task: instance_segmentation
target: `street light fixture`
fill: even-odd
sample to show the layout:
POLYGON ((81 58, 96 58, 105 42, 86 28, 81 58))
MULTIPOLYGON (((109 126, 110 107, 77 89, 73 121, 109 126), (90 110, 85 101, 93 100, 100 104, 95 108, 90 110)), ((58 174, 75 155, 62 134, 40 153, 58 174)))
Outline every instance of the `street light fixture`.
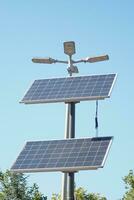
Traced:
POLYGON ((70 56, 73 56, 71 55, 75 54, 75 42, 73 41, 68 41, 70 42, 66 42, 62 43, 64 44, 64 53, 70 56))
POLYGON ((34 58, 33 57, 32 62, 36 63, 49 64, 55 63, 57 61, 55 59, 48 57, 50 58, 34 58))
POLYGON ((89 57, 74 61, 73 59, 72 61, 72 55, 75 54, 76 50, 75 52, 75 42, 73 41, 63 42, 64 48, 64 53, 68 55, 68 61, 59 60, 51 58, 52 57, 44 58, 34 58, 33 57, 32 62, 37 63, 47 64, 60 63, 68 64, 67 70, 70 76, 72 76, 73 73, 77 73, 79 72, 77 66, 73 65, 76 63, 91 63, 103 61, 109 60, 109 56, 107 55, 98 56, 94 57, 89 57))
POLYGON ((107 55, 101 55, 103 56, 92 57, 88 57, 82 60, 85 62, 93 63, 96 62, 104 61, 109 60, 109 56, 107 55))
MULTIPOLYGON (((68 61, 64 61, 51 58, 34 58, 31 60, 35 63, 51 64, 54 63, 63 63, 68 64, 67 70, 70 76, 72 76, 73 73, 77 73, 79 72, 77 66, 73 65, 76 63, 91 63, 108 60, 109 58, 109 56, 108 55, 104 55, 95 57, 89 57, 75 61, 72 59, 72 55, 75 54, 75 42, 73 41, 67 41, 69 42, 64 42, 64 53, 68 55, 68 61)), ((65 139, 75 137, 75 103, 77 102, 70 102, 72 103, 67 103, 66 112, 66 120, 65 135, 65 139)), ((69 199, 74 199, 74 172, 70 172, 66 173, 64 172, 63 178, 62 193, 62 200, 68 199, 67 198, 67 193, 69 197, 69 199)))

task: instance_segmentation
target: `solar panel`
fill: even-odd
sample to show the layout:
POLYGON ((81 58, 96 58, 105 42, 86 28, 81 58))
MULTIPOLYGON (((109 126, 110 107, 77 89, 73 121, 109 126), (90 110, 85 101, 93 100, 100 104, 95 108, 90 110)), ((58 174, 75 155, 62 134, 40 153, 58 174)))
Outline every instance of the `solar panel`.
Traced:
POLYGON ((93 100, 102 99, 110 97, 111 92, 116 78, 116 74, 108 74, 106 75, 102 75, 82 76, 75 77, 59 78, 58 78, 37 80, 36 79, 21 101, 21 103, 30 104, 37 103, 41 103, 62 102, 73 102, 85 100, 93 100))
POLYGON ((112 142, 113 137, 97 137, 93 138, 70 139, 63 140, 59 140, 39 141, 31 141, 27 142, 23 149, 20 153, 18 157, 15 162, 11 168, 11 171, 18 172, 36 172, 57 171, 70 172, 82 170, 86 170, 97 169, 103 167, 110 147, 112 142))

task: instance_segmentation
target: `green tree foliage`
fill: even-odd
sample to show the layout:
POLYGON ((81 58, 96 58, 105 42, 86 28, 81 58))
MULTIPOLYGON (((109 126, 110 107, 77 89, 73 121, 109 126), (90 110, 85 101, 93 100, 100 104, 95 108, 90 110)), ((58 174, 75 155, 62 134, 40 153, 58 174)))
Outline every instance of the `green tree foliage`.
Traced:
POLYGON ((61 194, 57 194, 53 193, 52 196, 51 200, 61 200, 61 194))
MULTIPOLYGON (((37 184, 34 184, 30 187, 28 187, 27 182, 28 177, 21 173, 16 174, 9 171, 7 171, 4 173, 0 172, 0 200, 47 200, 47 197, 44 197, 39 191, 37 184)), ((134 172, 131 170, 130 170, 128 175, 123 178, 123 182, 124 180, 126 190, 127 190, 122 199, 123 200, 134 200, 134 172)), ((84 188, 80 187, 75 189, 75 199, 78 200, 107 200, 106 197, 100 196, 100 194, 92 193, 88 193, 84 188)), ((51 200, 61 200, 61 195, 59 194, 53 194, 51 200)))
POLYGON ((77 200, 108 200, 104 197, 102 197, 98 194, 92 193, 86 193, 88 192, 81 187, 77 188, 75 191, 75 195, 77 200))
MULTIPOLYGON (((78 200, 108 200, 104 197, 102 197, 98 194, 92 193, 87 193, 86 189, 85 191, 84 188, 80 187, 76 189, 75 190, 75 199, 78 200)), ((51 200, 61 200, 61 195, 59 194, 53 194, 51 200)))
POLYGON ((27 178, 29 178, 23 175, 25 174, 20 173, 16 174, 9 171, 7 171, 4 173, 0 172, 0 200, 46 200, 47 198, 42 195, 39 191, 37 184, 33 184, 32 187, 28 187, 27 184, 27 178))
POLYGON ((122 199, 123 200, 134 200, 134 174, 132 170, 130 170, 128 175, 123 178, 123 179, 125 183, 125 187, 127 191, 126 192, 122 199))
POLYGON ((0 194, 0 200, 4 200, 4 195, 1 191, 0 194))

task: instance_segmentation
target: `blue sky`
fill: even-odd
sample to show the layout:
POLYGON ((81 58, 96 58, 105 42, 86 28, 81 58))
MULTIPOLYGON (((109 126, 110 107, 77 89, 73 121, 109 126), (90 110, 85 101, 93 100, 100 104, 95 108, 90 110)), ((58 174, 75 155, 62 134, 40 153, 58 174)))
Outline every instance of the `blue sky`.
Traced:
MULTIPOLYGON (((31 0, 28 1, 6 0, 0 2, 0 67, 1 71, 0 88, 1 93, 0 104, 0 132, 1 136, 0 145, 0 166, 1 170, 9 169, 16 157, 27 140, 62 139, 64 135, 65 107, 63 103, 35 105, 27 105, 19 104, 19 101, 33 80, 42 78, 59 77, 63 77, 67 76, 66 66, 62 65, 45 65, 33 64, 30 59, 34 56, 49 56, 59 59, 67 59, 63 51, 63 42, 73 40, 76 44, 76 52, 74 59, 104 54, 109 54, 110 60, 106 62, 90 64, 79 64, 80 75, 95 74, 118 73, 118 77, 111 98, 99 102, 99 136, 114 136, 114 141, 104 168, 96 171, 83 171, 76 174, 76 187, 82 186, 90 192, 97 192, 103 194, 110 200, 116 200, 122 197, 124 190, 124 186, 122 177, 128 174, 129 170, 134 168, 133 164, 134 160, 132 155, 134 143, 133 124, 133 116, 134 108, 133 104, 134 96, 133 90, 134 74, 133 62, 134 42, 134 28, 133 24, 134 14, 133 10, 134 4, 132 0, 125 1, 117 0, 110 1, 102 0, 69 1, 60 0, 56 1, 48 0, 43 1, 31 0)), ((76 106, 76 137, 91 137, 95 135, 94 124, 95 106, 95 102, 82 102, 76 106)), ((30 184, 36 182, 40 186, 40 190, 50 198, 52 192, 60 192, 61 188, 61 173, 38 173, 36 174, 31 174, 29 178, 30 184)))

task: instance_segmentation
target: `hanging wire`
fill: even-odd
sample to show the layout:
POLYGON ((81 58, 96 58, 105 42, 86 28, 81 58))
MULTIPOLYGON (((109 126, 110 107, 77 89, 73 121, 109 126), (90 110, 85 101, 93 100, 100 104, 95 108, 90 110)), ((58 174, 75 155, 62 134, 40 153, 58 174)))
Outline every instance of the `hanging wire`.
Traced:
POLYGON ((95 125, 96 133, 96 137, 98 137, 98 100, 96 100, 96 108, 95 121, 95 125))

